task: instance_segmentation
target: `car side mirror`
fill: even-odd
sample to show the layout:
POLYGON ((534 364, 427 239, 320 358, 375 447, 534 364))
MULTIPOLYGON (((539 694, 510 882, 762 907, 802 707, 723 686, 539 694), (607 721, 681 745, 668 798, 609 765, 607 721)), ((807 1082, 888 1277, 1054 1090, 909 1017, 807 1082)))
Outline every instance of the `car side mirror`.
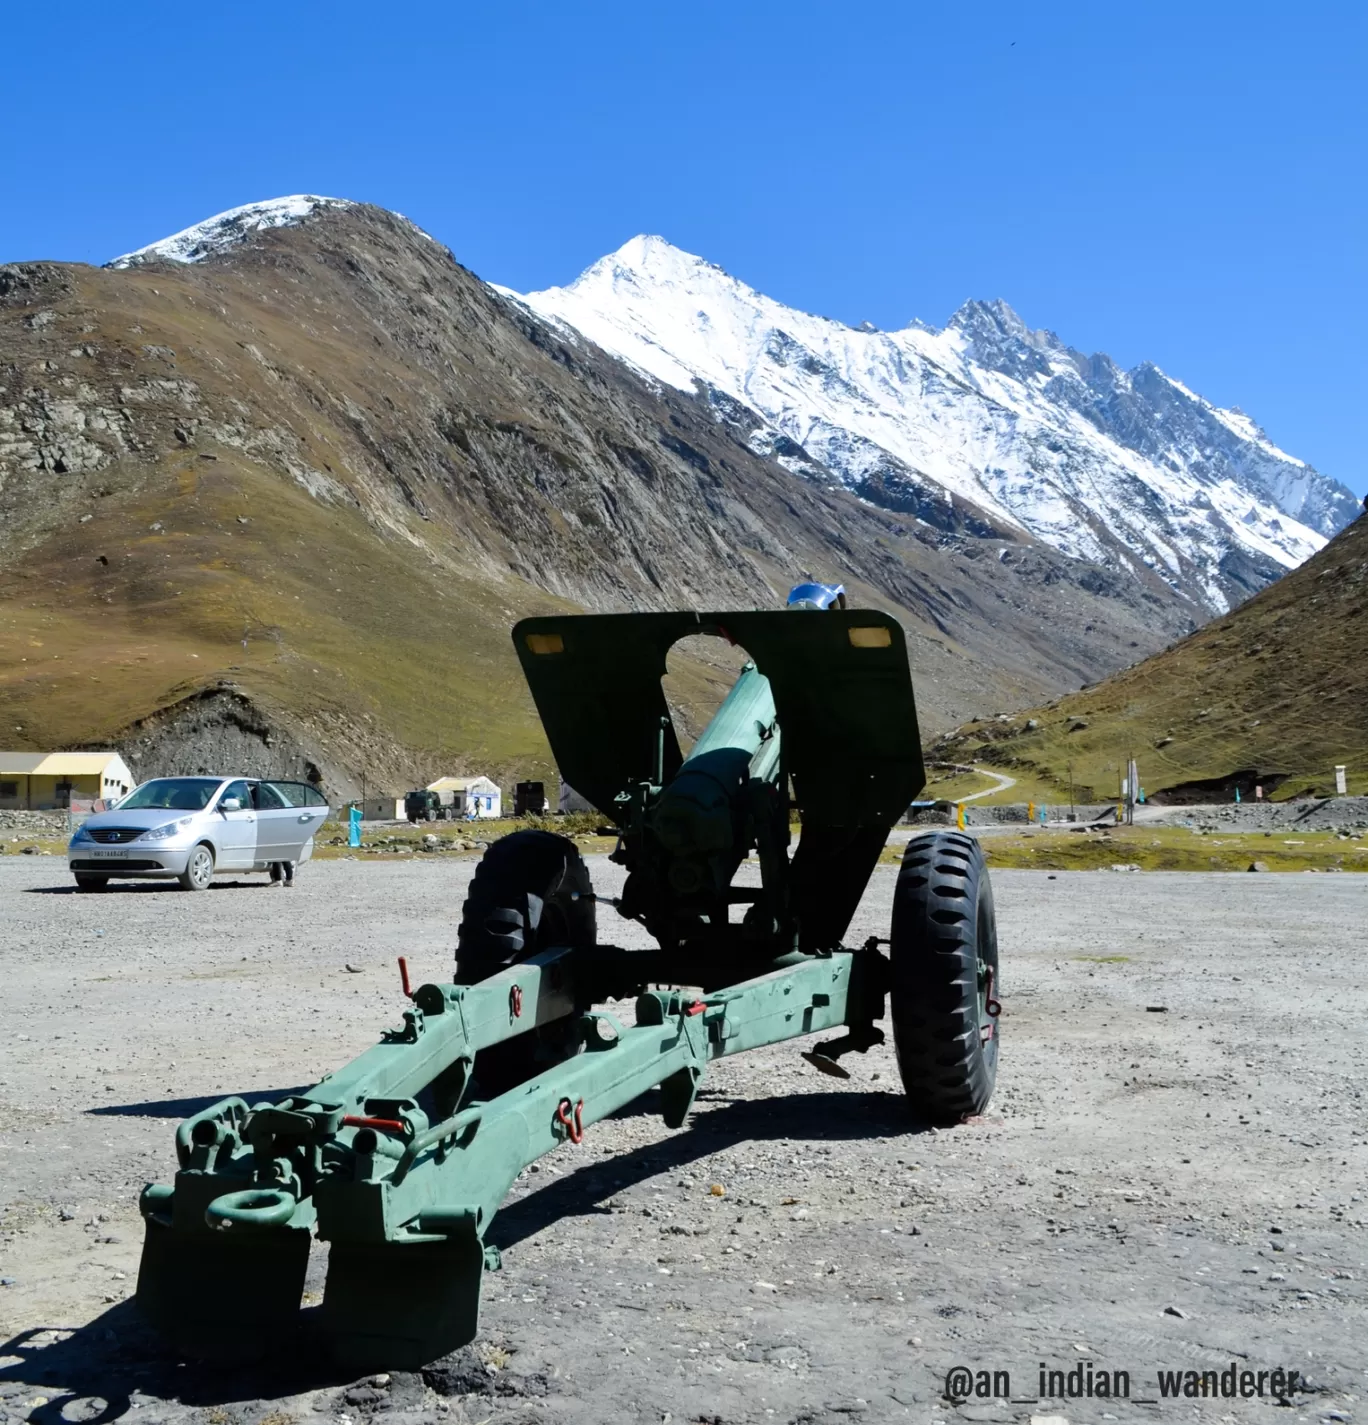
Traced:
POLYGON ((235 797, 229 797, 222 800, 219 805, 219 809, 224 812, 235 811, 241 809, 241 803, 239 798, 235 797))

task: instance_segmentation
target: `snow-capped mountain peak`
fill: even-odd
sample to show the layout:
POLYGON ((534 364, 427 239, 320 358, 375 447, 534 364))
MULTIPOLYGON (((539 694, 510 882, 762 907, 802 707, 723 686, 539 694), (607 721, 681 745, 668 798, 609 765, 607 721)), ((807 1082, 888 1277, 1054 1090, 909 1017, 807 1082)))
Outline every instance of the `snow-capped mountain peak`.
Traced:
POLYGON ((660 236, 639 235, 587 268, 573 283, 517 298, 543 318, 581 335, 662 383, 688 391, 718 392, 756 413, 755 443, 805 473, 824 469, 865 499, 939 522, 958 496, 1001 526, 1014 526, 1071 555, 1162 578, 1210 611, 1222 610, 1311 554, 1359 511, 1353 493, 1278 449, 1244 413, 1219 409, 1147 362, 1125 372, 1105 355, 1077 352, 1052 332, 1032 329, 1004 300, 968 300, 941 330, 917 321, 894 333, 790 309, 660 236))
POLYGON ((116 258, 105 265, 111 268, 124 269, 153 261, 198 262, 234 247, 256 231, 298 225, 321 209, 343 209, 355 206, 351 201, 314 195, 293 195, 235 207, 144 247, 116 258))
POLYGON ((1062 345, 1053 333, 1032 331, 1010 305, 1003 298, 989 299, 968 299, 951 317, 946 326, 963 331, 968 335, 992 332, 1000 336, 1012 338, 1043 349, 1062 345))

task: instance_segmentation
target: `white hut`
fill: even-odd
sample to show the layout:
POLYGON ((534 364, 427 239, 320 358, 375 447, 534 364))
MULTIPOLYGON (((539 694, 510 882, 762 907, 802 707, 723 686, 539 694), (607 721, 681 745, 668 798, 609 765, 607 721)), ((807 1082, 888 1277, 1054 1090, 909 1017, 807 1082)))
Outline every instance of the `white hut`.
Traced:
POLYGON ((475 819, 496 818, 502 816, 501 791, 497 783, 484 775, 464 778, 442 777, 428 785, 427 789, 437 792, 444 806, 452 806, 457 816, 475 819))

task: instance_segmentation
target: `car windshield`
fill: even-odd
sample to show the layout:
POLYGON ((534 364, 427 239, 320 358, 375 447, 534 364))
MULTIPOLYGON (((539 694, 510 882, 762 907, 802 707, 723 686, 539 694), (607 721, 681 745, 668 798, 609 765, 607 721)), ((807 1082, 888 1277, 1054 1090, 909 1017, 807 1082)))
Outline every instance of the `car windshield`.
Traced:
POLYGON ((152 780, 138 787, 118 805, 118 810, 157 809, 196 811, 204 809, 221 784, 220 778, 168 778, 152 780))

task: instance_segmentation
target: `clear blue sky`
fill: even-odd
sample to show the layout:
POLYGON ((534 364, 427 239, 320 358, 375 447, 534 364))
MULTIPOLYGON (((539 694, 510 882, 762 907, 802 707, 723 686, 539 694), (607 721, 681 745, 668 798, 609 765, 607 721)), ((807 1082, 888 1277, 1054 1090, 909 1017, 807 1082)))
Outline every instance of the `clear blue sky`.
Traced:
POLYGON ((70 4, 22 2, 7 11, 3 43, 10 55, 0 99, 0 261, 45 258, 99 262, 241 202, 303 191, 367 200, 406 212, 480 275, 523 290, 563 282, 638 231, 657 232, 789 304, 845 319, 898 327, 915 315, 939 324, 966 298, 1003 296, 1030 322, 1129 365, 1148 357, 1217 403, 1243 406, 1280 444, 1363 493, 1368 486, 1363 417, 1367 405, 1368 7, 1360 3, 945 3, 751 3, 747 0, 399 3, 70 4))

